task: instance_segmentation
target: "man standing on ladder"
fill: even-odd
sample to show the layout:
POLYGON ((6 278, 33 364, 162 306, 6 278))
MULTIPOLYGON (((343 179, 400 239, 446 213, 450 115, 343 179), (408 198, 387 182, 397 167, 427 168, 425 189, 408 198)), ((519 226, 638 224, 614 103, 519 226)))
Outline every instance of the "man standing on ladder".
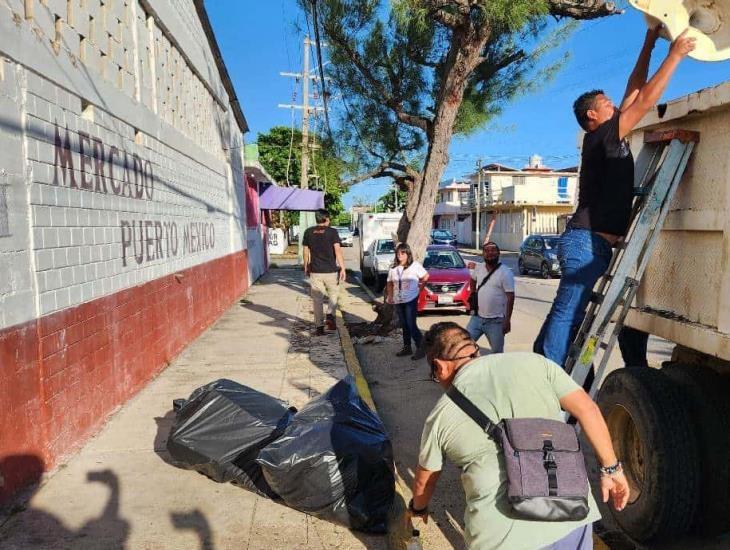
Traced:
POLYGON ((686 36, 686 30, 671 45, 667 57, 652 78, 647 82, 648 69, 652 52, 661 28, 657 27, 648 31, 634 69, 631 74, 621 106, 618 110, 601 89, 582 94, 575 102, 573 107, 578 123, 586 132, 583 140, 578 208, 558 243, 558 253, 562 274, 555 300, 532 349, 564 367, 571 343, 584 315, 595 284, 608 268, 612 257, 612 248, 625 236, 628 229, 633 201, 634 179, 634 160, 626 138, 649 110, 656 105, 678 65, 695 48, 695 40, 686 36))

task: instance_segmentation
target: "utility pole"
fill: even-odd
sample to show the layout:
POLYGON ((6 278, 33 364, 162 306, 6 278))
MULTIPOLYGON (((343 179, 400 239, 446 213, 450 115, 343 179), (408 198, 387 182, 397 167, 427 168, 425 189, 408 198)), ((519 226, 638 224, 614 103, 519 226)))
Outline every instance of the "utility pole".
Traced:
MULTIPOLYGON (((314 75, 310 75, 309 58, 309 48, 312 43, 307 35, 304 39, 303 58, 303 73, 297 73, 281 72, 280 75, 302 79, 302 90, 303 94, 302 105, 284 104, 278 104, 279 108, 302 109, 301 169, 300 188, 309 189, 309 125, 310 111, 324 111, 323 107, 309 106, 309 85, 310 79, 319 79, 314 75)), ((316 224, 314 214, 310 211, 300 211, 299 224, 299 246, 298 255, 299 261, 303 261, 303 248, 302 241, 305 230, 316 224)))
POLYGON ((480 157, 477 161, 477 172, 478 170, 477 179, 476 205, 476 209, 475 242, 475 247, 478 251, 481 248, 480 243, 480 218, 481 194, 482 180, 481 182, 482 174, 482 160, 480 157))
POLYGON ((303 104, 302 119, 301 164, 301 171, 300 186, 303 190, 308 188, 309 150, 308 152, 309 129, 309 52, 310 42, 308 36, 304 38, 303 63, 303 74, 302 83, 303 95, 302 100, 303 104))
POLYGON ((394 184, 394 196, 395 208, 395 212, 398 212, 399 210, 398 197, 398 188, 397 184, 394 184))
MULTIPOLYGON (((304 40, 303 59, 303 77, 302 81, 303 95, 302 127, 301 156, 301 170, 300 187, 306 190, 309 186, 309 177, 308 173, 309 165, 309 58, 309 50, 310 42, 307 35, 304 40)), ((303 262, 303 236, 305 231, 310 227, 316 224, 314 213, 310 211, 300 211, 299 224, 299 238, 298 257, 300 262, 303 262)))

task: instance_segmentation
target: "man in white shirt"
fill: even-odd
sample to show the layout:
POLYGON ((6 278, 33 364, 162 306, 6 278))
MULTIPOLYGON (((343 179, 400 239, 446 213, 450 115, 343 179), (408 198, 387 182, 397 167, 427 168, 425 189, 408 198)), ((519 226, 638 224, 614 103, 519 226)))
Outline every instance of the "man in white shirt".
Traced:
POLYGON ((467 331, 475 342, 483 335, 487 336, 492 353, 502 353, 504 349, 504 338, 511 330, 511 318, 513 310, 515 296, 514 287, 514 275, 510 268, 500 264, 500 250, 497 244, 493 242, 487 242, 482 247, 484 263, 476 264, 470 263, 471 283, 471 292, 477 292, 478 311, 474 312, 467 326, 467 331))

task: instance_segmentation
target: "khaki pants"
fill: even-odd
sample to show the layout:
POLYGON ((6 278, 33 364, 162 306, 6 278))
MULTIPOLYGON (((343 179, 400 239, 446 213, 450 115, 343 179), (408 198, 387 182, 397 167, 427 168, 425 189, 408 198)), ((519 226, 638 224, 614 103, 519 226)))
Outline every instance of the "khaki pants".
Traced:
POLYGON ((323 301, 325 293, 328 297, 328 315, 334 315, 336 310, 340 288, 338 271, 333 273, 310 273, 311 295, 313 301, 314 321, 316 327, 324 326, 323 301))

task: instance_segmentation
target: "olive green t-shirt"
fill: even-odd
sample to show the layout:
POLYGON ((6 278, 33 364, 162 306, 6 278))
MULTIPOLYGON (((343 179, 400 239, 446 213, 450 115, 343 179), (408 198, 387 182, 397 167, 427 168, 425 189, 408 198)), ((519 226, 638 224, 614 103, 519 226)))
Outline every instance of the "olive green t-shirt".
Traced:
MULTIPOLYGON (((501 468, 498 447, 448 396, 443 395, 438 401, 426 421, 421 441, 419 465, 426 470, 441 471, 444 457, 462 469, 461 480, 466 495, 465 524, 465 538, 469 549, 533 550, 552 544, 579 527, 601 519, 596 503, 589 494, 590 513, 585 520, 572 522, 545 522, 519 519, 513 516, 507 498, 507 482, 505 469, 501 468)), ((497 422, 504 418, 537 417, 563 420, 559 399, 580 387, 556 364, 539 355, 531 353, 491 354, 477 359, 460 369, 454 381, 456 387, 493 421, 497 422)))

